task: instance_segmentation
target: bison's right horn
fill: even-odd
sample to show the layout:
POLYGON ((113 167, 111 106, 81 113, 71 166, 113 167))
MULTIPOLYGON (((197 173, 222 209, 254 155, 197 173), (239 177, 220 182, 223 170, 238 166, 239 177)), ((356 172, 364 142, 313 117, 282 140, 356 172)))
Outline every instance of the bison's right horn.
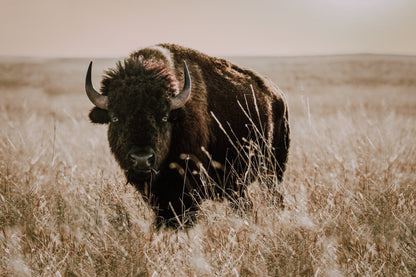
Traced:
POLYGON ((182 90, 179 94, 174 97, 171 98, 171 108, 172 110, 177 109, 183 107, 190 98, 191 94, 191 80, 187 65, 185 61, 183 61, 184 73, 184 86, 182 90))
POLYGON ((108 97, 101 94, 94 89, 91 80, 91 76, 92 60, 89 65, 86 77, 85 86, 86 93, 91 102, 96 106, 101 109, 108 110, 108 97))

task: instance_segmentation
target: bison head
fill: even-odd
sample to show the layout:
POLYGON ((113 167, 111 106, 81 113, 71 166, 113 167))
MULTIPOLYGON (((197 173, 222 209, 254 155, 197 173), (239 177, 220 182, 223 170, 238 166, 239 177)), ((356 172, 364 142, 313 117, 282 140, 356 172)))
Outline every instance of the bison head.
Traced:
POLYGON ((108 70, 102 82, 102 95, 94 89, 91 82, 91 69, 92 63, 90 63, 87 73, 85 87, 87 95, 92 103, 96 106, 91 111, 89 116, 93 123, 109 123, 108 138, 111 150, 122 169, 126 171, 127 176, 136 183, 143 183, 165 166, 165 161, 169 153, 173 125, 183 112, 182 108, 191 97, 191 80, 186 63, 183 64, 184 72, 184 88, 174 96, 177 91, 177 78, 165 63, 146 63, 137 59, 128 59, 123 63, 119 62, 116 69, 108 70))

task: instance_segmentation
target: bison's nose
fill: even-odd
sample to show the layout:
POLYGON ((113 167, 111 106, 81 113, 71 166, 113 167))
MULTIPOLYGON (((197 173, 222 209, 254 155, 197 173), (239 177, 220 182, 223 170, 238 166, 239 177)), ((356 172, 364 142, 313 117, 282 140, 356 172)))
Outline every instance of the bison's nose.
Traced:
POLYGON ((141 154, 135 153, 130 153, 129 155, 128 153, 128 158, 134 168, 141 170, 148 170, 152 168, 155 162, 155 155, 152 153, 141 154))

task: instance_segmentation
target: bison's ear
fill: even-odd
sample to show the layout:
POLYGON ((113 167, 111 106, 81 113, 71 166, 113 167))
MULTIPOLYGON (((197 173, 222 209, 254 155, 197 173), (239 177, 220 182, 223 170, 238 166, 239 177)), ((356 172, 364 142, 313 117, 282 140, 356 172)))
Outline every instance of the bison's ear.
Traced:
POLYGON ((104 110, 97 107, 94 107, 91 111, 89 115, 90 120, 94 123, 105 124, 110 122, 110 118, 107 110, 104 110))
POLYGON ((184 119, 186 115, 186 111, 182 108, 181 108, 170 111, 169 120, 171 122, 180 121, 184 119))

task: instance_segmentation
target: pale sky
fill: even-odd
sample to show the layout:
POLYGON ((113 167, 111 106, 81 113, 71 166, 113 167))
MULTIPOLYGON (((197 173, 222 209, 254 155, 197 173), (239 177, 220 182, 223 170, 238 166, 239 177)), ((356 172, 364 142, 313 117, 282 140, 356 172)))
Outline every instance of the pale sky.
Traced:
POLYGON ((191 0, 0 0, 0 56, 42 56, 123 57, 137 49, 161 42, 175 43, 197 49, 211 55, 223 56, 232 55, 306 55, 329 54, 364 53, 407 54, 416 55, 416 0, 209 0, 203 1, 191 0))

